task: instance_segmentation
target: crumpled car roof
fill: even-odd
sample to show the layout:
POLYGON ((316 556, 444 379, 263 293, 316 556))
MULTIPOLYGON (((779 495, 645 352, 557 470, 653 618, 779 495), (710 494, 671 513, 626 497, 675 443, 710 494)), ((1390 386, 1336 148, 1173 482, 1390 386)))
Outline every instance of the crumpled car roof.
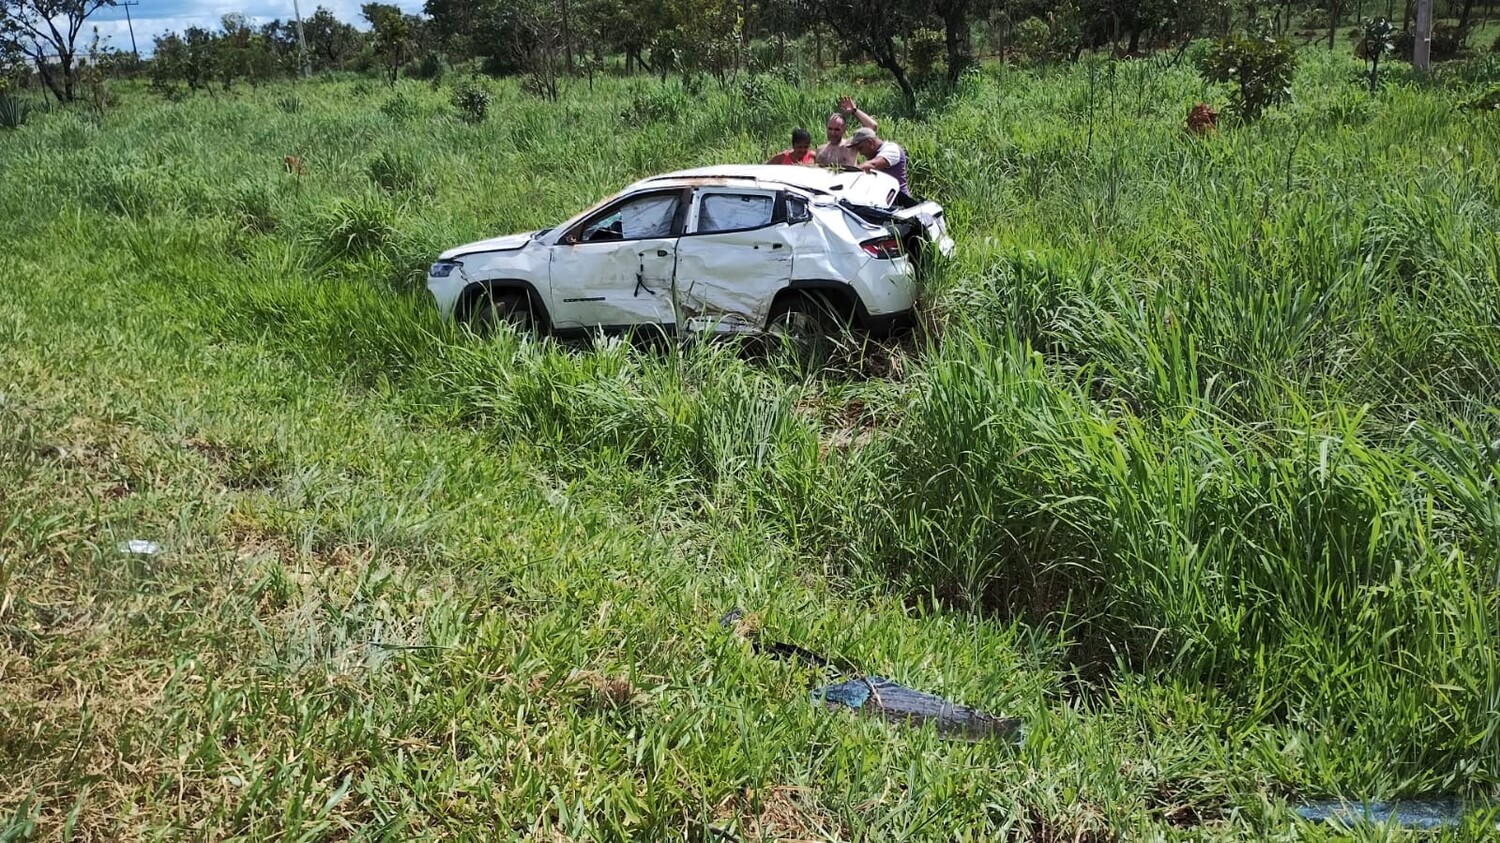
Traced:
POLYGON ((893 177, 881 172, 865 173, 818 167, 777 165, 718 165, 667 173, 647 178, 632 185, 631 189, 652 185, 680 184, 693 185, 791 186, 813 193, 825 194, 872 207, 892 207, 899 185, 893 177))

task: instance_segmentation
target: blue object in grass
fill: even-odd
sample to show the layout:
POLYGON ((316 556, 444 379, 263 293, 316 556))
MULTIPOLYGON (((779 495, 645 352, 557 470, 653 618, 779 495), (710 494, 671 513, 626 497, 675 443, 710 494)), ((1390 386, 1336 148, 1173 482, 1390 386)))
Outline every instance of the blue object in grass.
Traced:
POLYGON ((1022 724, 1019 718, 997 717, 930 694, 914 690, 879 676, 863 676, 812 690, 812 698, 831 708, 845 707, 868 715, 879 716, 889 721, 919 725, 930 722, 944 736, 975 740, 994 738, 1015 741, 1022 737, 1022 724))
POLYGON ((1483 806, 1465 806, 1462 802, 1452 799, 1429 799, 1423 800, 1380 802, 1354 802, 1342 800, 1324 800, 1296 807, 1295 812, 1301 819, 1337 824, 1350 828, 1357 826, 1393 823, 1402 827, 1419 830, 1436 830, 1460 825, 1466 812, 1483 806))

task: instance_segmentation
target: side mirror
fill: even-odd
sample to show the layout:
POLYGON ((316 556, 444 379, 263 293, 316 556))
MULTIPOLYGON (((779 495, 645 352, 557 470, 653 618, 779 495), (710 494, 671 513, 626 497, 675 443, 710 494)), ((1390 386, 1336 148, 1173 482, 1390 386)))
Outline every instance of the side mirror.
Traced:
POLYGON ((576 245, 579 241, 578 236, 576 232, 571 232, 564 236, 563 242, 569 245, 576 245))
POLYGON ((789 225, 794 225, 811 221, 812 217, 810 210, 805 204, 796 203, 790 205, 787 210, 787 221, 789 225))

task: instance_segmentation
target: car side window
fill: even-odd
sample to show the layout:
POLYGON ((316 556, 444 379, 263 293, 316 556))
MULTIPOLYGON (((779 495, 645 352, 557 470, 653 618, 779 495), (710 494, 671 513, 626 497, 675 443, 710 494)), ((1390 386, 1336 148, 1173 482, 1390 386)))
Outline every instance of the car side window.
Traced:
POLYGON ((810 219, 810 212, 808 204, 806 200, 802 198, 793 196, 788 196, 786 200, 786 220, 789 222, 804 222, 810 219))
POLYGON ((679 192, 646 195, 629 199, 587 222, 581 227, 579 242, 605 242, 668 237, 672 236, 681 196, 679 192))
POLYGON ((760 194, 722 193, 709 192, 701 196, 696 230, 698 234, 753 229, 771 225, 775 203, 772 196, 760 194))

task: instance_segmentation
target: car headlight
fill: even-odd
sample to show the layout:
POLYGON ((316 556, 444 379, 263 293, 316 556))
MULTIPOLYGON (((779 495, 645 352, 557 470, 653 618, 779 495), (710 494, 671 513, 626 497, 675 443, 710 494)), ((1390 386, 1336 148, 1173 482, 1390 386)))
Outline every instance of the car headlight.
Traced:
POLYGON ((432 264, 429 270, 429 277, 436 278, 446 278, 455 270, 461 268, 462 264, 456 261, 439 261, 432 264))

